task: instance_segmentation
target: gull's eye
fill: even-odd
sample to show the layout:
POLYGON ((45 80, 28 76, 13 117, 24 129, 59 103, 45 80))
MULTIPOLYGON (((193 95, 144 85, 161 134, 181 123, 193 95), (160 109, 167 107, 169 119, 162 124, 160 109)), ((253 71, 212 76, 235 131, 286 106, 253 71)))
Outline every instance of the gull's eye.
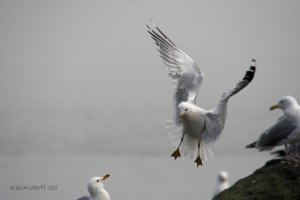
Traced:
POLYGON ((99 179, 95 182, 99 182, 100 180, 99 179))
POLYGON ((185 108, 184 111, 188 111, 188 108, 185 108))

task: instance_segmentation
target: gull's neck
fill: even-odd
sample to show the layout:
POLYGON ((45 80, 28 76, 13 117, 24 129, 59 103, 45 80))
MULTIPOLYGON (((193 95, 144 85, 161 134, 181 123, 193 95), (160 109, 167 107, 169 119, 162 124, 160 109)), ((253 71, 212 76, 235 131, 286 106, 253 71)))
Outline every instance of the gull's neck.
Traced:
POLYGON ((293 105, 289 107, 283 110, 283 111, 285 115, 286 116, 293 121, 295 121, 295 120, 299 122, 300 122, 300 109, 299 105, 293 105))
POLYGON ((92 188, 89 190, 91 198, 92 197, 97 196, 97 195, 102 193, 104 189, 102 185, 98 185, 100 186, 97 188, 92 188))
POLYGON ((92 197, 92 200, 110 200, 110 198, 108 193, 103 187, 101 188, 98 189, 100 190, 94 191, 91 193, 90 192, 90 196, 92 197))

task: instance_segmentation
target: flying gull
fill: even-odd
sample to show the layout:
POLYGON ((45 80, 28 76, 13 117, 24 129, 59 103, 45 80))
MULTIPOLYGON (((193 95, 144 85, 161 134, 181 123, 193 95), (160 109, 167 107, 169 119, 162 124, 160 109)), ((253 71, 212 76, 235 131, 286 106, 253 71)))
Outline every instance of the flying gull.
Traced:
MULTIPOLYGON (((279 100, 278 104, 272 106, 269 110, 273 110, 278 108, 282 110, 284 115, 279 118, 276 123, 261 134, 258 140, 246 146, 246 148, 256 148, 260 151, 268 150, 272 150, 275 146, 284 145, 297 145, 300 141, 300 108, 295 98, 291 96, 285 96, 279 100)), ((286 153, 289 154, 288 149, 286 149, 286 153)))
POLYGON ((189 157, 195 160, 197 166, 202 165, 202 161, 207 160, 207 154, 213 155, 210 146, 220 135, 224 127, 225 123, 227 109, 227 105, 229 98, 237 93, 248 85, 253 79, 255 72, 255 60, 253 59, 249 68, 242 80, 239 81, 235 87, 223 93, 216 107, 210 110, 206 110, 197 106, 195 102, 199 89, 204 78, 204 75, 196 62, 174 44, 153 22, 152 24, 153 28, 147 25, 149 33, 156 44, 161 57, 168 70, 169 74, 173 81, 175 88, 174 101, 175 99, 175 120, 168 123, 169 136, 173 143, 178 147, 171 156, 175 158, 175 160, 183 154, 184 157, 189 157))
POLYGON ((108 193, 103 187, 104 181, 111 175, 107 174, 105 176, 101 177, 94 177, 90 179, 87 186, 90 196, 85 196, 81 197, 78 199, 76 200, 110 200, 110 197, 108 193))

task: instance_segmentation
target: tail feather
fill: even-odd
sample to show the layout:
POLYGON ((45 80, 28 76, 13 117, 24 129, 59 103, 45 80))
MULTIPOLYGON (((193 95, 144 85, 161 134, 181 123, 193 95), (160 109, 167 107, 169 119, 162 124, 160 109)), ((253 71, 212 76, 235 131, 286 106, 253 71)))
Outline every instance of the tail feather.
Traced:
POLYGON ((198 152, 202 161, 206 161, 208 158, 209 157, 213 156, 213 152, 211 151, 210 144, 208 144, 203 141, 200 142, 200 146, 198 150, 198 139, 196 138, 191 137, 188 135, 184 135, 184 138, 180 148, 180 152, 181 152, 183 156, 194 160, 198 156, 198 152))
POLYGON ((211 149, 210 144, 209 142, 208 144, 202 141, 200 144, 200 156, 203 161, 206 161, 208 158, 208 156, 212 157, 214 155, 211 149))
POLYGON ((174 146, 179 146, 181 139, 183 135, 183 130, 182 126, 180 126, 176 125, 174 121, 167 121, 166 125, 168 134, 169 137, 174 146))
MULTIPOLYGON (((180 152, 184 158, 185 157, 192 159, 195 159, 198 155, 198 139, 185 134, 182 142, 180 148, 180 152)), ((167 121, 166 125, 168 133, 168 135, 172 142, 174 146, 178 147, 182 138, 183 134, 183 127, 179 125, 178 125, 173 121, 167 121)), ((201 140, 200 145, 199 154, 202 160, 203 161, 207 160, 209 156, 213 156, 213 152, 211 150, 210 143, 208 143, 208 144, 201 140)))
POLYGON ((195 158, 197 154, 198 144, 198 140, 189 136, 190 135, 185 134, 184 137, 184 138, 180 147, 180 152, 181 152, 183 156, 188 158, 193 159, 195 158))

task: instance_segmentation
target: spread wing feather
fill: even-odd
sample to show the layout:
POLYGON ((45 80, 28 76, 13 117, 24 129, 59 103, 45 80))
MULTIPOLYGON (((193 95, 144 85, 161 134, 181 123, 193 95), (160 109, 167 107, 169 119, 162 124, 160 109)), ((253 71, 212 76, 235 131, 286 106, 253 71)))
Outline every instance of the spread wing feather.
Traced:
POLYGON ((175 107, 176 113, 175 120, 178 125, 180 123, 178 110, 177 106, 182 102, 192 102, 194 103, 204 77, 203 73, 200 69, 198 65, 184 52, 175 45, 156 25, 152 22, 153 29, 147 24, 149 34, 155 42, 158 47, 158 50, 162 59, 164 63, 167 67, 169 74, 173 81, 175 89, 175 95, 174 93, 175 103, 175 107))
POLYGON ((227 105, 229 98, 237 93, 247 86, 253 79, 255 74, 256 66, 256 61, 253 59, 249 69, 244 76, 243 79, 238 82, 237 85, 228 91, 224 92, 217 105, 215 108, 207 112, 205 118, 205 123, 206 129, 203 135, 203 139, 208 142, 212 142, 216 140, 220 135, 224 127, 226 118, 227 109, 227 105))

